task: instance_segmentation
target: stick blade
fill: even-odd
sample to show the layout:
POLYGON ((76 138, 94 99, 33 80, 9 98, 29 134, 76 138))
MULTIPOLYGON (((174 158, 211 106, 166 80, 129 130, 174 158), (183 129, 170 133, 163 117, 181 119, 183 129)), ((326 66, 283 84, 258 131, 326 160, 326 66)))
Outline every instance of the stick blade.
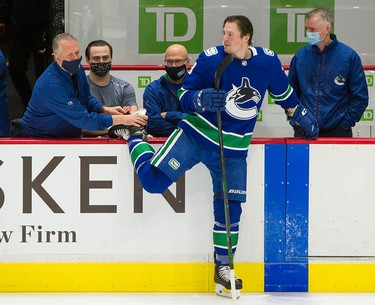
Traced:
POLYGON ((237 304, 237 300, 239 297, 239 291, 236 290, 235 280, 235 276, 234 269, 231 269, 230 272, 231 291, 231 295, 233 304, 237 304))

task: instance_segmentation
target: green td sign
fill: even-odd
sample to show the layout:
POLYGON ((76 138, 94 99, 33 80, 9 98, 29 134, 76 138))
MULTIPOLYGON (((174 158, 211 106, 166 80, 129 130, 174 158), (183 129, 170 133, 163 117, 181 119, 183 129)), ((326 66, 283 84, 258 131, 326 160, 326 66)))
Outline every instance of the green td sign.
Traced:
POLYGON ((270 49, 279 54, 293 54, 302 47, 306 45, 305 24, 305 17, 306 13, 315 8, 322 7, 330 9, 332 15, 334 18, 334 0, 270 0, 270 49))
POLYGON ((139 54, 157 54, 164 53, 165 49, 170 45, 176 43, 184 45, 187 49, 189 53, 200 53, 203 48, 203 0, 192 0, 188 1, 170 0, 162 0, 158 1, 150 0, 139 0, 139 54))
POLYGON ((151 82, 151 76, 138 76, 138 88, 146 88, 151 82))
POLYGON ((374 75, 366 75, 366 80, 368 87, 374 87, 374 75))
POLYGON ((373 122, 374 120, 374 110, 372 109, 366 109, 363 114, 361 118, 361 121, 370 122, 368 121, 373 122))

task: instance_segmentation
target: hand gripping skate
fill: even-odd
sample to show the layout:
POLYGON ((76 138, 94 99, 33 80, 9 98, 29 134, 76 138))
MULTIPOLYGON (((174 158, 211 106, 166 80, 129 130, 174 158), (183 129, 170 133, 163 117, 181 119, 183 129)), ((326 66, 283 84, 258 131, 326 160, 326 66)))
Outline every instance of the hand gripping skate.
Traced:
MULTIPOLYGON (((123 139, 128 140, 129 137, 135 135, 140 135, 142 136, 142 140, 147 142, 148 137, 146 131, 145 126, 138 127, 119 124, 120 125, 115 125, 111 126, 108 130, 108 134, 110 138, 114 138, 114 139, 123 137, 123 139)), ((130 115, 135 115, 139 114, 144 115, 146 114, 146 109, 140 109, 133 114, 130 115)))

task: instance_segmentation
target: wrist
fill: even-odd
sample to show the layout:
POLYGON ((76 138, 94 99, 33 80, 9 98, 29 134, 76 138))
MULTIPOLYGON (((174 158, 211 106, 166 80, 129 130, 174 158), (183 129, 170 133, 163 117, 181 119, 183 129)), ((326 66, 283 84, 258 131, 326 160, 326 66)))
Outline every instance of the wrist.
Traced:
POLYGON ((99 113, 104 113, 104 110, 105 106, 103 105, 100 109, 99 113))
POLYGON ((295 111, 297 107, 296 105, 295 107, 291 108, 287 108, 286 110, 287 114, 289 117, 293 117, 295 111))

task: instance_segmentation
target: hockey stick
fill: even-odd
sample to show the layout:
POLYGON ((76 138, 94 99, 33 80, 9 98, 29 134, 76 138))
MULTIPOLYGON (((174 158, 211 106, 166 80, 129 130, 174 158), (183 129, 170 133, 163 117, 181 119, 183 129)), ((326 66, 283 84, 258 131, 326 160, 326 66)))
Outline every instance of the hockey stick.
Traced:
MULTIPOLYGON (((235 284, 235 278, 233 258, 232 244, 232 240, 230 228, 230 218, 227 188, 226 171, 225 164, 224 145, 223 141, 222 124, 221 113, 219 110, 217 113, 217 119, 218 131, 220 150, 221 168, 222 174, 222 187, 224 203, 225 215, 226 228, 228 248, 228 253, 230 272, 231 294, 232 299, 234 304, 237 304, 237 296, 235 284)), ((220 81, 222 73, 233 60, 233 54, 228 54, 221 62, 218 67, 215 73, 214 84, 215 89, 219 89, 220 81)))

